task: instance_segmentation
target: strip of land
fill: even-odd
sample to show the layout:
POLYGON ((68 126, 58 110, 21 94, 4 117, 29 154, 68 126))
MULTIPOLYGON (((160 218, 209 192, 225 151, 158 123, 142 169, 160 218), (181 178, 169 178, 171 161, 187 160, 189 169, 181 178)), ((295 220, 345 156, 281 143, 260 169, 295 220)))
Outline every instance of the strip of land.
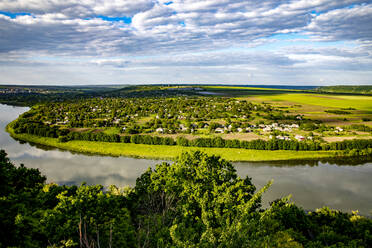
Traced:
POLYGON ((25 134, 16 134, 13 129, 8 126, 7 130, 13 138, 28 142, 62 149, 77 152, 113 156, 124 156, 140 158, 155 159, 174 159, 183 152, 187 152, 199 150, 210 154, 219 155, 223 158, 232 162, 241 161, 273 161, 294 160, 317 159, 334 157, 337 152, 335 151, 294 151, 280 150, 276 151, 256 150, 229 148, 203 148, 176 146, 154 145, 150 145, 127 143, 116 143, 85 141, 70 141, 63 143, 58 142, 57 138, 40 137, 35 135, 25 134))

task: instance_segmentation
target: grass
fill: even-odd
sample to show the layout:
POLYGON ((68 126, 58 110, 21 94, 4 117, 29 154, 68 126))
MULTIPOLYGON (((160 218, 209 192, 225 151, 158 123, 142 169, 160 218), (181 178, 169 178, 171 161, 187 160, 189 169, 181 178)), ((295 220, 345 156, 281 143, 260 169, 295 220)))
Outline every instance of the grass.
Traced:
POLYGON ((104 131, 105 134, 119 134, 120 132, 120 128, 116 127, 108 127, 110 128, 106 128, 104 131))
POLYGON ((209 86, 207 87, 203 87, 206 91, 211 92, 218 93, 220 97, 221 96, 234 97, 253 96, 270 95, 275 95, 289 93, 294 92, 294 90, 273 89, 265 88, 242 87, 236 87, 218 86, 212 87, 214 86, 209 86))
POLYGON ((353 96, 335 95, 313 94, 295 94, 283 94, 271 95, 259 96, 260 99, 270 101, 284 101, 303 104, 319 106, 327 107, 340 108, 347 108, 351 107, 360 110, 365 110, 370 111, 372 108, 372 96, 353 96))
POLYGON ((141 158, 162 159, 174 159, 183 152, 187 152, 199 150, 211 155, 219 155, 223 158, 230 161, 273 161, 301 159, 316 159, 336 156, 334 151, 274 151, 254 150, 225 148, 203 148, 174 146, 152 145, 125 143, 111 143, 103 142, 81 141, 70 141, 65 143, 61 143, 55 138, 49 138, 26 134, 16 134, 8 125, 7 130, 11 135, 11 136, 17 139, 34 143, 58 148, 78 152, 114 156, 125 156, 141 158))

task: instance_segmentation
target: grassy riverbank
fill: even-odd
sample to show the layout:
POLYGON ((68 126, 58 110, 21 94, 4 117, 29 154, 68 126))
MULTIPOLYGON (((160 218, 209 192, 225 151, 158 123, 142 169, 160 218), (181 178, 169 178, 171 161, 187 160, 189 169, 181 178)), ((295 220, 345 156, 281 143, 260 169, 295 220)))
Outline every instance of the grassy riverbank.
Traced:
POLYGON ((221 157, 230 161, 272 161, 302 159, 314 159, 332 157, 335 155, 336 151, 291 151, 283 150, 277 151, 257 150, 253 150, 229 148, 206 148, 188 147, 176 146, 150 145, 127 143, 112 143, 104 142, 82 141, 70 141, 65 143, 61 143, 55 138, 49 138, 26 134, 15 134, 12 128, 8 124, 7 130, 12 137, 24 141, 58 148, 78 152, 112 156, 126 156, 142 158, 161 159, 173 159, 183 152, 188 152, 198 150, 211 154, 220 155, 221 157))

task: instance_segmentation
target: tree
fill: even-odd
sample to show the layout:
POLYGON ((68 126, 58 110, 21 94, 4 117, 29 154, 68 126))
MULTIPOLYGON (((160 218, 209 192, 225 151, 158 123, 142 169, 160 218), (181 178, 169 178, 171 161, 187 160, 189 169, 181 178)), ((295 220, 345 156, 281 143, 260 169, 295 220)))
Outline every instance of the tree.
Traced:
POLYGON ((149 232, 155 237, 161 238, 161 240, 172 240, 176 242, 185 244, 185 246, 206 242, 204 235, 211 227, 216 232, 212 234, 216 238, 221 234, 219 230, 234 218, 242 210, 239 208, 250 202, 250 210, 254 211, 260 207, 260 195, 253 198, 255 189, 249 178, 241 179, 237 176, 235 169, 230 163, 216 156, 209 156, 200 152, 182 154, 172 166, 166 163, 159 164, 154 171, 150 169, 137 180, 134 196, 136 204, 133 210, 138 213, 137 222, 141 242, 158 245, 157 240, 148 240, 144 234, 149 232), (149 220, 151 224, 151 230, 146 229, 147 225, 149 220))

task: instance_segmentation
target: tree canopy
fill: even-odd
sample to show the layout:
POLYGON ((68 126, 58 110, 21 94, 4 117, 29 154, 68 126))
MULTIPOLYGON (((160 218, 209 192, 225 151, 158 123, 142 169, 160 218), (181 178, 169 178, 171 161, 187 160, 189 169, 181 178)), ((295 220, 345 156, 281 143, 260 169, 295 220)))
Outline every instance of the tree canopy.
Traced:
POLYGON ((154 169, 149 169, 138 178, 134 187, 120 189, 114 186, 106 188, 100 185, 66 186, 46 183, 46 179, 37 169, 29 169, 23 166, 16 167, 9 160, 5 152, 1 150, 0 155, 0 226, 2 231, 0 237, 0 247, 372 247, 372 220, 354 213, 350 214, 330 209, 326 207, 312 212, 306 212, 286 198, 275 200, 267 209, 261 206, 261 196, 270 187, 271 182, 258 191, 249 177, 239 178, 232 164, 216 156, 209 156, 201 152, 184 153, 173 164, 161 163, 154 169))

